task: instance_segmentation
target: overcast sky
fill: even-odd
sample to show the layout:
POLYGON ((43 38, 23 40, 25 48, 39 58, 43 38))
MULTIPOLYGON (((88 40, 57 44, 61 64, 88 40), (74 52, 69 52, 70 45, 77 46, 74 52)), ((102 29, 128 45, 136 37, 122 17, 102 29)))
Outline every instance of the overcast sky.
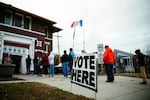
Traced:
MULTIPOLYGON (((74 50, 76 53, 80 53, 83 48, 83 40, 85 40, 85 50, 88 52, 93 52, 97 51, 97 44, 99 44, 103 43, 104 45, 108 45, 113 49, 117 49, 122 50, 128 52, 134 53, 135 49, 141 49, 142 51, 146 48, 150 47, 150 0, 0 0, 2 2, 6 3, 11 4, 14 6, 30 12, 57 22, 56 26, 61 28, 64 30, 58 33, 61 37, 59 38, 60 50, 61 55, 65 49, 69 52, 69 48, 73 46, 73 34, 74 28, 70 27, 73 21, 76 21, 82 19, 83 21, 83 27, 76 27, 76 30, 74 44, 74 50), (84 38, 83 36, 84 33, 84 38)), ((57 53, 58 51, 58 47, 57 38, 53 37, 54 44, 53 45, 54 50, 53 51, 57 53)), ((57 33, 53 34, 57 36, 57 33)))

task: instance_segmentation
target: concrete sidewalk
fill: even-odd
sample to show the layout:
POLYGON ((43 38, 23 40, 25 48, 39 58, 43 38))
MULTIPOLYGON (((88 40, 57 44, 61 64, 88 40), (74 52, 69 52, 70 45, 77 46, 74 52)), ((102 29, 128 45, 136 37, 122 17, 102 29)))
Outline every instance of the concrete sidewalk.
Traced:
MULTIPOLYGON (((25 81, 13 81, 14 82, 38 82, 47 84, 64 90, 67 91, 71 92, 75 94, 81 95, 92 98, 95 98, 96 95, 96 100, 150 100, 150 79, 148 79, 148 85, 140 85, 139 82, 141 82, 142 79, 140 78, 126 77, 120 76, 115 76, 115 82, 111 83, 107 83, 105 82, 106 78, 106 76, 98 76, 98 91, 95 96, 95 92, 84 87, 79 86, 75 84, 71 84, 70 79, 71 78, 66 78, 62 76, 64 75, 56 75, 53 77, 43 77, 31 75, 14 75, 14 77, 21 78, 21 79, 25 79, 25 81)), ((0 82, 1 83, 11 83, 12 81, 6 81, 4 82, 0 82)))

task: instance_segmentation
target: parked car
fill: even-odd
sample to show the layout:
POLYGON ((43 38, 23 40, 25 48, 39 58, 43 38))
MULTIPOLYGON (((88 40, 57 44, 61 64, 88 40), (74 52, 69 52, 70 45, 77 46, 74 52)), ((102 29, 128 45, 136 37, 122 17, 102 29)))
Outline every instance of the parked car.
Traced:
POLYGON ((54 70, 55 74, 62 73, 62 64, 60 62, 59 64, 54 66, 54 70))
MULTIPOLYGON (((58 63, 60 64, 54 66, 54 70, 55 74, 62 73, 63 73, 62 68, 62 63, 58 63)), ((68 65, 68 74, 70 74, 70 67, 68 65)))

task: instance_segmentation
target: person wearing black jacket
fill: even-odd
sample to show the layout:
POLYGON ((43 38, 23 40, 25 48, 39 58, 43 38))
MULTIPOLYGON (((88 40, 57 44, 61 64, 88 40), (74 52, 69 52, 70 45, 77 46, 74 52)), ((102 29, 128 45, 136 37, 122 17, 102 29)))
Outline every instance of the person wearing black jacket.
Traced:
POLYGON ((61 58, 63 72, 64 77, 68 77, 68 68, 69 56, 68 57, 67 52, 68 51, 64 50, 64 54, 62 56, 62 60, 61 58))
POLYGON ((135 51, 137 58, 137 60, 136 60, 138 63, 140 67, 140 70, 141 76, 143 80, 144 81, 139 84, 147 84, 147 76, 145 70, 145 55, 141 53, 140 49, 138 49, 135 51))
POLYGON ((34 75, 38 75, 39 73, 39 68, 40 66, 39 65, 37 56, 35 55, 33 62, 34 62, 34 75))
POLYGON ((30 55, 28 55, 28 57, 26 59, 26 67, 27 71, 26 74, 30 74, 30 72, 31 60, 30 55))

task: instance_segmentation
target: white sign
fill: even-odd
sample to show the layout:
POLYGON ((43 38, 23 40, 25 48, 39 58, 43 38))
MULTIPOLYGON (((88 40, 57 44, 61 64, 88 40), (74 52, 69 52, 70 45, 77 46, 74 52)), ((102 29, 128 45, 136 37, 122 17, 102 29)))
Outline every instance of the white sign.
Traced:
POLYGON ((97 44, 97 46, 98 52, 102 52, 104 50, 103 45, 104 44, 97 44))
POLYGON ((103 55, 100 51, 98 54, 98 64, 104 64, 103 59, 103 55))
POLYGON ((88 54, 84 53, 84 54, 75 55, 73 66, 71 76, 71 82, 82 86, 90 89, 97 92, 97 55, 95 54, 88 54))

